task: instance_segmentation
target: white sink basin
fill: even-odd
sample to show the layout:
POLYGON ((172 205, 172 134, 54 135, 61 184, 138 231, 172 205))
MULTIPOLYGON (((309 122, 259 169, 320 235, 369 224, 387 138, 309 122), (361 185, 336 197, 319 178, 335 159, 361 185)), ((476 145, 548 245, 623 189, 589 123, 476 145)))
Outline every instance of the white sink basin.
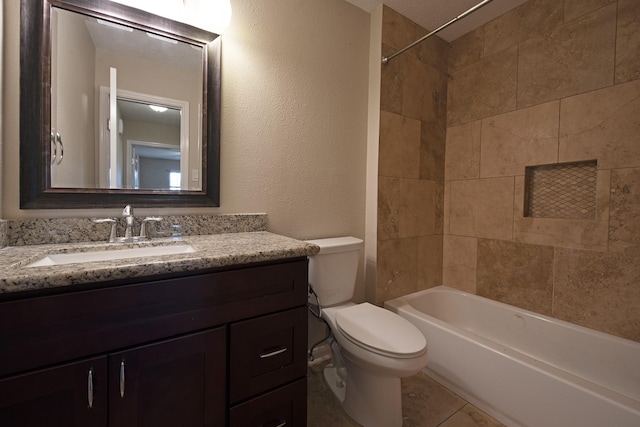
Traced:
POLYGON ((50 266, 79 263, 114 260, 130 258, 168 255, 177 254, 192 253, 196 250, 190 245, 170 245, 166 246, 154 246, 122 249, 85 252, 80 252, 53 254, 47 255, 35 262, 28 264, 27 268, 31 267, 50 266))

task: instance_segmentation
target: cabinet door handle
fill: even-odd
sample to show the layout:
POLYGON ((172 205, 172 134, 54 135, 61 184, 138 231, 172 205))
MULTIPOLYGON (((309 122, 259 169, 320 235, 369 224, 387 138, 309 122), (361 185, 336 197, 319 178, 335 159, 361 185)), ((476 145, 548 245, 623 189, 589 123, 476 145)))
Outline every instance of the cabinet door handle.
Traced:
POLYGON ((120 395, 122 399, 124 397, 125 389, 125 364, 124 360, 122 360, 120 366, 120 374, 119 379, 120 395))
MULTIPOLYGON (((264 352, 259 355, 259 358, 263 359, 273 357, 277 355, 281 354, 287 351, 289 349, 286 347, 282 347, 282 348, 272 351, 268 352, 264 352)), ((280 426, 275 426, 278 427, 280 426)))
POLYGON ((94 395, 93 374, 93 368, 90 368, 88 372, 88 382, 87 386, 88 386, 87 390, 88 400, 88 408, 91 409, 93 405, 94 395))
MULTIPOLYGON (((278 420, 275 422, 279 424, 275 425, 272 426, 274 427, 283 427, 287 425, 287 421, 285 420, 278 420)), ((270 423, 268 424, 261 424, 260 427, 264 427, 270 424, 270 423)))

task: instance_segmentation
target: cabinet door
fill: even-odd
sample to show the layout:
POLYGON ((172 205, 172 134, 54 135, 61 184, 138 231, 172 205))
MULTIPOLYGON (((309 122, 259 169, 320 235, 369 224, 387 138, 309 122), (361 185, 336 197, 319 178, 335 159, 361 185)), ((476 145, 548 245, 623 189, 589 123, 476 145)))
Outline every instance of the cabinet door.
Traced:
POLYGON ((0 380, 0 424, 4 427, 107 427, 107 357, 105 356, 0 380))
POLYGON ((224 327, 212 330, 190 335, 109 355, 109 425, 115 427, 164 427, 187 426, 192 427, 225 425, 226 394, 226 333, 224 327))
POLYGON ((294 427, 307 425, 306 378, 303 378, 280 388, 244 402, 231 408, 230 413, 230 427, 294 427))
POLYGON ((230 326, 230 402, 233 404, 306 375, 307 363, 306 353, 307 345, 307 307, 298 308, 235 323, 230 326))

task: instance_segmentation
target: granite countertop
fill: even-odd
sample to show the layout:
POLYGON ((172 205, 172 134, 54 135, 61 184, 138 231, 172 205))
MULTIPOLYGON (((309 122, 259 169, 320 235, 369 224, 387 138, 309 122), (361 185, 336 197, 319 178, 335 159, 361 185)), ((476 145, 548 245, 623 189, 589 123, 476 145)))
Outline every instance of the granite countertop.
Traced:
POLYGON ((0 249, 0 294, 44 289, 154 275, 181 272, 315 255, 319 250, 318 246, 294 239, 263 231, 219 234, 186 236, 176 242, 170 238, 155 239, 142 243, 101 243, 97 242, 17 246, 11 246, 0 249), (191 245, 196 251, 192 253, 176 254, 38 267, 27 267, 27 265, 51 254, 135 248, 143 245, 152 246, 177 245, 191 245))

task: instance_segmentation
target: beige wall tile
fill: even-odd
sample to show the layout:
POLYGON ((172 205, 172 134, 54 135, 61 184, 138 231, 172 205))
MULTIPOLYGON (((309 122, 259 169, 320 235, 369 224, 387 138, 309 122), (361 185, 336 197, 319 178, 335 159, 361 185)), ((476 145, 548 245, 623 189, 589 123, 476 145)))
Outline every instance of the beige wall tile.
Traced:
POLYGON ((451 235, 445 235, 443 242, 443 284, 452 287, 471 293, 476 293, 477 246, 477 238, 455 236, 451 235))
POLYGON ((637 0, 618 0, 618 7, 617 37, 616 46, 616 83, 620 83, 640 78, 640 2, 637 0))
POLYGON ((581 16, 616 2, 616 0, 564 0, 564 18, 565 22, 567 22, 581 16))
POLYGON ((445 181, 443 191, 444 191, 443 200, 443 218, 442 220, 443 234, 449 234, 450 230, 450 203, 451 183, 445 181))
POLYGON ((406 239, 398 239, 379 241, 377 250, 378 262, 377 266, 376 303, 380 304, 387 300, 391 299, 417 291, 418 275, 418 238, 408 238, 406 239))
POLYGON ((640 285, 640 257, 623 254, 603 253, 566 249, 557 249, 555 267, 554 316, 567 321, 640 342, 640 285))
POLYGON ((563 23, 563 2, 556 0, 531 0, 487 23, 484 32, 484 56, 488 56, 494 53, 517 44, 532 37, 555 28, 563 23))
POLYGON ((437 286, 442 284, 443 260, 443 235, 434 235, 432 236, 423 236, 418 238, 418 278, 417 289, 421 290, 437 286))
POLYGON ((495 239, 512 240, 514 197, 514 177, 460 181, 451 181, 449 229, 451 234, 462 236, 491 238, 495 239))
POLYGON ((421 62, 416 58, 408 57, 403 63, 403 71, 404 75, 403 79, 402 96, 402 115, 424 121, 435 122, 438 117, 444 117, 446 114, 446 81, 442 73, 432 67, 421 62))
POLYGON ((399 238, 430 235, 435 234, 436 228, 436 219, 437 197, 436 182, 432 181, 412 179, 401 179, 399 185, 399 192, 398 196, 399 204, 399 238))
POLYGON ((604 87, 613 84, 616 20, 616 5, 613 4, 569 22, 555 30, 545 33, 539 37, 527 40, 519 45, 518 76, 518 108, 532 105, 604 87))
POLYGON ((399 237, 400 209, 399 193, 400 189, 400 178, 378 177, 378 197, 377 220, 377 240, 387 240, 399 237))
POLYGON ((443 73, 448 73, 448 65, 449 43, 442 39, 436 35, 434 35, 419 44, 415 46, 417 56, 422 62, 431 66, 443 73))
POLYGON ((611 174, 609 170, 600 170, 597 177, 596 190, 596 220, 542 218, 524 217, 524 177, 515 177, 514 239, 515 242, 571 248, 580 248, 598 251, 606 251, 608 247, 610 180, 611 174))
POLYGON ((506 241, 479 239, 478 244, 477 279, 477 294, 486 297, 543 314, 551 315, 552 311, 554 250, 552 247, 520 244, 506 241))
MULTIPOLYGON (((402 114, 402 98, 404 75, 404 63, 406 58, 400 56, 385 66, 381 66, 381 79, 380 110, 398 114, 402 114)), ((382 45, 382 55, 387 56, 393 53, 395 49, 385 45, 382 45)))
POLYGON ((598 169, 607 168, 640 167, 640 144, 637 139, 640 132, 640 80, 627 83, 571 97, 561 100, 559 162, 598 159, 598 169))
POLYGON ((473 179, 480 177, 480 150, 482 123, 480 120, 448 128, 446 135, 445 172, 445 178, 448 180, 473 179))
MULTIPOLYGON (((387 6, 383 6, 382 29, 382 43, 398 50, 415 41, 427 33, 426 30, 394 10, 387 6)), ((409 53, 414 55, 414 52, 409 53)))
POLYGON ((634 169, 612 170, 611 188, 610 217, 609 251, 623 251, 640 257, 640 169, 634 169))
POLYGON ((480 177, 490 177, 524 175, 526 166, 555 163, 557 159, 558 143, 559 100, 483 119, 482 123, 480 177))
POLYGON ((419 120, 411 119, 381 110, 380 124, 379 167, 378 174, 382 176, 413 178, 419 178, 420 158, 421 124, 419 120))
POLYGON ((458 68, 466 66, 476 62, 483 58, 484 26, 482 26, 453 41, 450 46, 449 57, 448 55, 449 72, 451 72, 458 68))
POLYGON ((420 162, 420 178, 424 179, 444 181, 445 177, 445 154, 446 132, 446 111, 441 117, 440 123, 436 123, 422 122, 421 131, 420 162))
POLYGON ((463 68, 456 69, 449 83, 448 106, 448 125, 452 126, 509 111, 516 110, 516 85, 518 48, 514 46, 463 68))

